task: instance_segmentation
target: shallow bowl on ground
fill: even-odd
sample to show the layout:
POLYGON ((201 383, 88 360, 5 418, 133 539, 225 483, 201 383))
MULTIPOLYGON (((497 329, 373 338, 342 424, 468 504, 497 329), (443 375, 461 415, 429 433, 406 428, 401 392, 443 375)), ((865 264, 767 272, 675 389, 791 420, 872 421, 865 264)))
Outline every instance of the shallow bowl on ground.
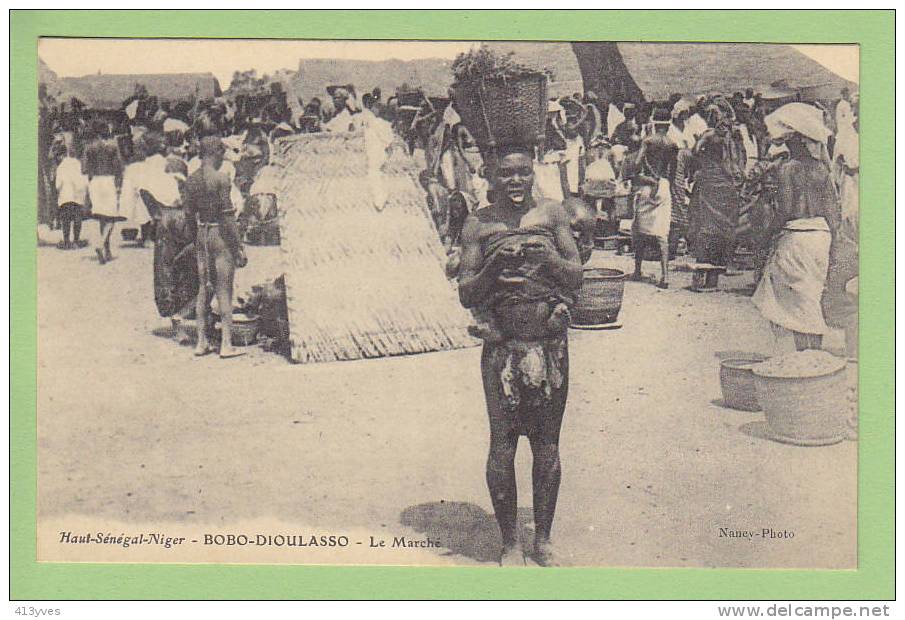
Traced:
POLYGON ((720 364, 720 381, 724 406, 734 409, 753 412, 761 411, 761 407, 757 399, 757 395, 753 367, 767 359, 763 356, 750 355, 750 356, 725 359, 720 364))

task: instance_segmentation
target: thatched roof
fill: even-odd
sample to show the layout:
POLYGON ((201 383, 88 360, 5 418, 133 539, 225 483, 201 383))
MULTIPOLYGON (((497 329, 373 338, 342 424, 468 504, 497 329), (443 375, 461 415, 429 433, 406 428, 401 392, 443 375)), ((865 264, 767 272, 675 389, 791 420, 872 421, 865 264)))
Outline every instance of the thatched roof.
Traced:
MULTIPOLYGON (((844 85, 856 91, 857 85, 837 75, 789 45, 749 43, 618 43, 617 47, 629 73, 648 100, 668 97, 671 93, 700 94, 715 91, 730 93, 750 87, 764 87, 784 79, 789 88, 797 91, 819 86, 822 93, 835 91, 836 97, 844 85)), ((547 67, 553 71, 555 82, 574 82, 583 80, 571 43, 494 42, 488 44, 498 52, 514 51, 517 61, 540 68, 547 67)))
POLYGON ((729 93, 764 84, 773 84, 783 80, 789 89, 798 90, 820 84, 828 84, 838 94, 843 86, 857 90, 857 85, 837 75, 789 45, 748 43, 739 44, 693 43, 632 44, 627 43, 618 45, 629 71, 649 99, 666 97, 671 93, 702 93, 714 91, 729 93))
POLYGON ((150 96, 155 96, 162 100, 175 101, 188 100, 197 95, 204 100, 221 95, 220 85, 212 73, 175 73, 173 74, 99 74, 80 77, 66 77, 57 79, 54 86, 58 91, 76 93, 90 108, 101 109, 118 109, 127 98, 133 95, 136 85, 144 85, 150 96))
POLYGON ((324 362, 445 350, 478 344, 466 333, 470 317, 444 273, 446 256, 427 209, 424 192, 416 182, 418 169, 400 143, 383 162, 378 177, 388 199, 382 209, 375 206, 376 177, 368 175, 369 159, 363 132, 303 134, 280 139, 271 156, 284 176, 277 195, 283 213, 280 223, 290 327, 291 357, 296 362, 324 362))
POLYGON ((299 63, 296 79, 292 81, 293 93, 307 102, 315 96, 323 100, 327 98, 325 87, 331 84, 354 84, 359 94, 370 91, 375 87, 380 87, 384 101, 392 96, 398 87, 405 83, 414 88, 421 88, 427 95, 445 96, 452 80, 451 61, 445 59, 430 58, 408 61, 393 59, 377 61, 329 59, 303 59, 299 63))

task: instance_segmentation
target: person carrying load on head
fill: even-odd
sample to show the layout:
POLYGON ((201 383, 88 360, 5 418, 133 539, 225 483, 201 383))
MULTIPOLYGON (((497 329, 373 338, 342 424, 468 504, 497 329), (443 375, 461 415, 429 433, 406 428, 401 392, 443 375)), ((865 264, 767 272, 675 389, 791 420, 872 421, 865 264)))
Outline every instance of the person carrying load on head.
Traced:
POLYGON ((790 159, 779 168, 776 209, 769 231, 775 235, 774 248, 765 266, 763 275, 751 300, 778 335, 783 332, 777 328, 792 331, 797 350, 820 349, 827 326, 821 304, 828 273, 832 236, 839 229, 840 205, 826 160, 826 141, 830 134, 818 109, 803 103, 792 103, 784 106, 765 119, 772 135, 783 140, 789 151, 790 159))
POLYGON ((235 217, 235 209, 230 198, 231 182, 228 176, 219 170, 224 156, 224 146, 218 136, 203 137, 200 145, 201 167, 187 178, 185 192, 185 208, 187 221, 194 234, 199 276, 199 290, 196 307, 198 330, 198 338, 195 354, 201 356, 213 351, 208 339, 211 319, 210 303, 212 296, 216 295, 222 329, 221 334, 220 357, 225 359, 244 354, 233 347, 231 339, 232 319, 233 276, 236 267, 244 267, 247 262, 238 232, 235 217))
POLYGON ((462 233, 462 253, 459 281, 460 298, 465 308, 477 308, 490 315, 492 323, 485 327, 481 369, 490 427, 490 444, 486 475, 496 518, 502 535, 501 565, 524 565, 524 554, 517 548, 516 519, 517 498, 514 462, 519 437, 526 434, 532 447, 535 538, 532 556, 541 566, 556 565, 560 562, 551 544, 551 532, 560 480, 559 438, 568 389, 568 362, 567 329, 570 321, 568 308, 582 282, 582 266, 570 226, 570 217, 561 202, 534 198, 533 146, 507 145, 489 158, 493 203, 469 215, 462 233))

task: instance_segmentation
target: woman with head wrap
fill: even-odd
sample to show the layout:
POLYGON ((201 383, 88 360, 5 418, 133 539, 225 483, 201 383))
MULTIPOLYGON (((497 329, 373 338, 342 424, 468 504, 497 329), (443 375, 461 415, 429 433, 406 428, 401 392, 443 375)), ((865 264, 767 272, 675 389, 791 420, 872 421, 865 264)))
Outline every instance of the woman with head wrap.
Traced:
POLYGON ((805 104, 788 104, 766 119, 774 136, 782 135, 791 157, 779 170, 776 211, 770 230, 775 236, 775 243, 752 301, 771 325, 793 331, 797 350, 820 348, 827 326, 820 306, 828 271, 832 231, 838 229, 839 205, 829 168, 823 158, 829 130, 824 126, 821 111, 805 104))
POLYGON ((712 104, 705 109, 705 117, 709 128, 698 140, 694 149, 694 184, 689 209, 689 234, 697 262, 724 266, 730 261, 734 248, 735 230, 738 222, 739 202, 739 191, 737 183, 742 177, 736 147, 731 135, 731 123, 728 116, 718 105, 712 104))

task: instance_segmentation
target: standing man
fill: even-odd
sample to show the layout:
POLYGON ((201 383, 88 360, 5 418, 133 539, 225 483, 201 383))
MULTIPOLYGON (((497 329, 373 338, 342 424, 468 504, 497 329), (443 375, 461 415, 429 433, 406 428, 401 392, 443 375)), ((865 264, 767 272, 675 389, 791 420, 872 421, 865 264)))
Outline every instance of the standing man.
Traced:
POLYGON ((239 237, 235 217, 235 211, 230 198, 231 183, 229 177, 218 169, 223 162, 224 146, 218 136, 207 136, 200 141, 201 167, 187 178, 185 192, 185 210, 188 226, 193 229, 198 263, 199 289, 196 308, 198 329, 198 340, 195 352, 197 356, 205 355, 213 351, 209 341, 209 330, 211 323, 210 303, 212 296, 216 294, 222 329, 221 335, 220 358, 236 357, 245 353, 234 348, 231 341, 232 317, 233 278, 235 267, 244 267, 247 262, 239 237))
POLYGON ((122 164, 116 142, 110 138, 110 129, 104 121, 96 121, 93 127, 93 139, 86 148, 83 169, 89 180, 89 193, 92 209, 92 216, 99 221, 99 233, 95 250, 99 262, 102 266, 113 258, 110 247, 110 238, 116 221, 126 219, 119 214, 118 191, 122 176, 122 164))
POLYGON ((534 559, 545 567, 559 564, 550 539, 560 480, 559 436, 568 391, 567 306, 582 282, 582 267, 570 226, 570 217, 560 202, 533 198, 534 171, 531 148, 513 147, 503 151, 491 166, 494 203, 470 215, 464 224, 459 289, 461 303, 467 308, 488 308, 503 337, 486 340, 480 362, 490 428, 490 446, 485 475, 502 537, 500 565, 524 565, 524 554, 517 546, 517 495, 514 462, 519 436, 527 435, 533 454, 533 501, 535 526, 534 559))

